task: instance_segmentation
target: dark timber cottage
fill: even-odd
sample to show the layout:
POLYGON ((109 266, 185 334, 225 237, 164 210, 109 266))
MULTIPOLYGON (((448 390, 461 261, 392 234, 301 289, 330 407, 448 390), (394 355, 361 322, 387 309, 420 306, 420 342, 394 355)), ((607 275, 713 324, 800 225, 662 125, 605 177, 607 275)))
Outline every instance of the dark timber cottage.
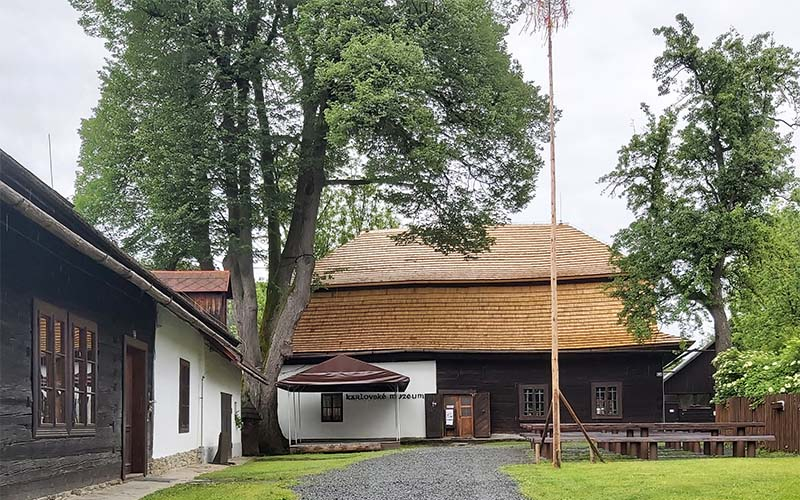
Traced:
POLYGON ((235 443, 239 432, 230 425, 231 409, 225 419, 225 393, 238 402, 242 369, 251 370, 242 364, 236 341, 218 321, 186 297, 169 288, 79 217, 69 202, 0 150, 0 389, 0 498, 30 498, 201 460, 203 451, 211 455, 221 433, 235 443))
MULTIPOLYGON (((549 254, 549 225, 504 225, 489 231, 496 242, 490 251, 467 260, 457 255, 444 256, 423 245, 397 246, 391 238, 398 230, 366 232, 320 261, 316 269, 323 281, 299 322, 293 340, 293 354, 283 372, 287 377, 334 355, 345 354, 409 377, 410 382, 400 400, 401 437, 487 437, 492 433, 519 433, 520 423, 545 421, 550 396, 549 254)), ((603 289, 616 272, 609 264, 609 247, 567 224, 558 226, 559 310, 562 390, 584 422, 663 421, 662 367, 678 346, 680 340, 654 330, 652 340, 639 345, 616 320, 622 304, 606 295, 603 289)), ((282 393, 279 406, 284 432, 293 424, 295 435, 307 440, 385 438, 394 437, 392 393, 338 393, 302 394, 299 405, 282 393), (290 407, 299 412, 299 419, 289 423, 290 407)))

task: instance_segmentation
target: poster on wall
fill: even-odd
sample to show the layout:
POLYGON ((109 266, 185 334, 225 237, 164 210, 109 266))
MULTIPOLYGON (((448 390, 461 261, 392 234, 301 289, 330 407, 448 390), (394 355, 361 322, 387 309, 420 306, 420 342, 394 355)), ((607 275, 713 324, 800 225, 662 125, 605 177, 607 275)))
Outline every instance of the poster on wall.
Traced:
POLYGON ((453 426, 454 424, 454 407, 450 406, 448 406, 445 410, 445 424, 448 426, 453 426))

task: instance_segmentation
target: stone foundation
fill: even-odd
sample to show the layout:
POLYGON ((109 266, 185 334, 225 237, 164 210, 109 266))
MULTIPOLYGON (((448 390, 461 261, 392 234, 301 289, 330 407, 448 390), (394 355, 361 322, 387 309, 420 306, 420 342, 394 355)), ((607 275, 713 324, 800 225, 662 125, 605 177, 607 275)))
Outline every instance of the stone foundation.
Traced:
POLYGON ((106 482, 87 486, 59 493, 41 497, 37 500, 68 500, 96 492, 99 490, 122 483, 121 479, 116 479, 106 482))
POLYGON ((203 447, 182 452, 168 456, 152 459, 149 464, 149 474, 154 475, 160 475, 170 470, 197 464, 202 463, 203 447))

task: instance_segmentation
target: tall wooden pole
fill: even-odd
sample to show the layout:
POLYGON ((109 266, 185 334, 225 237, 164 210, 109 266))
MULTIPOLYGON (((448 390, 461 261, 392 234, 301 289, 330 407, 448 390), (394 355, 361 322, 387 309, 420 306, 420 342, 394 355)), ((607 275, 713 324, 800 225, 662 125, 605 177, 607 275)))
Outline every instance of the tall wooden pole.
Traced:
POLYGON ((556 247, 557 220, 556 205, 555 129, 554 124, 554 97, 552 39, 552 2, 548 0, 547 44, 548 49, 549 89, 550 160, 550 173, 551 181, 550 185, 551 211, 550 244, 550 276, 551 298, 551 374, 552 396, 551 401, 553 425, 553 444, 552 463, 555 468, 561 467, 560 387, 559 381, 558 332, 557 273, 556 247))

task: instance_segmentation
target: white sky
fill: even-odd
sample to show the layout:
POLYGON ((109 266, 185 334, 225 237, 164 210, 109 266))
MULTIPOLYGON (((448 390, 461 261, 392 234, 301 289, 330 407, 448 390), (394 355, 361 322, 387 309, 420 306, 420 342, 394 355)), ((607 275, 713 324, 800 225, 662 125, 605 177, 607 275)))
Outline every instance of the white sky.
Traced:
MULTIPOLYGON (((774 31, 777 42, 800 50, 800 2, 789 0, 755 1, 642 1, 630 0, 608 1, 572 0, 573 15, 569 26, 555 37, 556 105, 564 112, 557 129, 558 180, 560 218, 605 241, 631 220, 623 201, 603 195, 597 179, 616 165, 616 151, 629 140, 634 124, 643 125, 639 104, 644 100, 657 108, 666 102, 657 99, 656 84, 651 77, 653 59, 663 50, 663 42, 652 34, 653 27, 674 23, 674 15, 680 11, 688 15, 705 45, 733 25, 746 36, 765 31, 774 31)), ((71 198, 80 143, 77 132, 82 118, 88 117, 99 96, 97 75, 106 54, 102 41, 88 37, 77 24, 77 15, 65 0, 1 0, 0 5, 0 147, 49 183, 47 133, 52 135, 54 188, 71 198)), ((546 55, 540 35, 522 35, 512 29, 508 45, 530 78, 546 88, 546 55)), ((536 197, 527 209, 513 217, 513 222, 545 222, 549 220, 549 177, 545 171, 540 177, 536 197)), ((800 134, 793 141, 800 148, 800 134)))

